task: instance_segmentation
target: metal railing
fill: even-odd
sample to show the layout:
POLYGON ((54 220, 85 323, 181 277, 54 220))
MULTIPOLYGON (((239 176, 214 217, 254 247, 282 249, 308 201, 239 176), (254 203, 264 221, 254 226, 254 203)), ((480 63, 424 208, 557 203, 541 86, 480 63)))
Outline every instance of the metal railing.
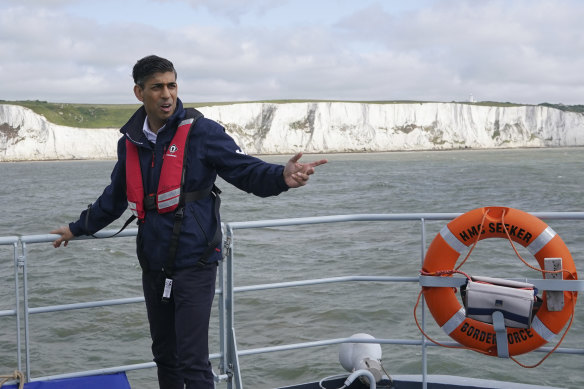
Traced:
MULTIPOLYGON (((420 265, 423 261, 426 248, 426 221, 451 220, 461 214, 455 213, 405 213, 403 214, 359 214, 225 223, 223 227, 224 233, 223 250, 225 258, 219 269, 217 294, 219 313, 219 351, 210 355, 210 359, 219 359, 218 369, 219 373, 215 378, 217 382, 224 382, 227 388, 243 388, 239 357, 244 356, 325 346, 351 342, 406 345, 420 346, 422 354, 422 371, 423 387, 426 387, 427 365, 427 347, 436 345, 429 342, 422 336, 416 339, 369 339, 339 338, 242 350, 238 348, 235 330, 235 295, 240 293, 323 284, 350 282, 367 282, 416 283, 420 281, 419 275, 408 277, 374 276, 345 276, 245 286, 234 286, 235 231, 239 230, 330 223, 359 222, 393 222, 408 221, 420 223, 420 265)), ((60 373, 42 377, 31 377, 31 352, 29 323, 32 315, 50 312, 56 312, 126 304, 143 303, 144 297, 134 297, 60 305, 29 307, 28 264, 29 260, 27 247, 31 244, 52 242, 56 235, 35 235, 0 237, 0 246, 11 246, 13 251, 14 281, 14 309, 0 310, 0 317, 14 317, 16 328, 17 368, 21 371, 25 371, 28 382, 95 375, 152 368, 156 365, 151 362, 81 371, 60 373), (22 342, 21 326, 24 330, 24 346, 22 342), (20 290, 19 279, 22 279, 22 296, 20 290), (23 370, 22 351, 25 353, 23 370)), ((545 220, 584 220, 584 212, 534 212, 533 215, 545 220)), ((554 352, 584 355, 584 348, 559 348, 554 352)), ((119 234, 116 238, 136 235, 138 229, 128 229, 119 234)), ((114 231, 106 230, 95 235, 99 237, 109 237, 114 231)), ((422 309, 421 326, 425 329, 425 309, 422 309)), ((542 347, 536 351, 549 352, 551 347, 542 347)), ((455 345, 458 343, 445 341, 445 345, 455 345)))

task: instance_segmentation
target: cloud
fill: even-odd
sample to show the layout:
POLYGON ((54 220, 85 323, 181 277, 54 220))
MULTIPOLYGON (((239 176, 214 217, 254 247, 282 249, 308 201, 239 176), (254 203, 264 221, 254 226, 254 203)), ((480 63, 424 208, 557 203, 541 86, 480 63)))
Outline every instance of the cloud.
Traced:
MULTIPOLYGON (((264 15, 270 10, 281 7, 287 4, 290 1, 282 0, 277 1, 269 0, 248 0, 244 1, 238 0, 180 0, 189 5, 194 9, 204 8, 211 14, 217 15, 221 17, 225 17, 235 23, 238 24, 243 16, 249 14, 264 15)), ((156 0, 163 3, 173 3, 173 0, 156 0)))
POLYGON ((175 63, 179 76, 179 91, 183 100, 192 102, 299 98, 361 100, 403 99, 445 101, 466 100, 471 92, 477 99, 529 103, 551 102, 580 103, 584 92, 583 59, 579 54, 584 48, 584 32, 580 26, 584 11, 584 4, 576 1, 519 0, 511 2, 505 1, 430 0, 417 2, 402 9, 392 2, 328 0, 309 10, 307 1, 274 2, 266 0, 253 0, 244 3, 233 0, 154 0, 143 2, 139 8, 134 1, 110 3, 106 0, 85 10, 87 3, 76 0, 29 1, 26 8, 20 2, 8 0, 0 5, 0 51, 4 58, 0 65, 0 99, 35 99, 66 102, 133 103, 131 69, 137 58, 154 53, 169 58, 175 63))
MULTIPOLYGON (((472 91, 487 99, 498 100, 505 98, 517 101, 534 102, 532 91, 541 91, 553 99, 577 101, 582 101, 574 92, 580 93, 584 79, 577 70, 584 65, 582 58, 574 54, 581 50, 584 43, 579 21, 584 13, 584 4, 573 2, 531 1, 496 1, 482 2, 460 1, 440 1, 429 7, 394 17, 376 5, 369 7, 339 22, 338 27, 345 30, 345 35, 361 42, 373 42, 384 47, 387 53, 398 53, 419 65, 418 70, 410 75, 429 76, 434 68, 445 81, 442 85, 443 92, 450 90, 459 96, 472 91), (562 97, 554 90, 560 83, 575 89, 562 97)), ((430 92, 428 97, 433 99, 441 95, 430 92)))

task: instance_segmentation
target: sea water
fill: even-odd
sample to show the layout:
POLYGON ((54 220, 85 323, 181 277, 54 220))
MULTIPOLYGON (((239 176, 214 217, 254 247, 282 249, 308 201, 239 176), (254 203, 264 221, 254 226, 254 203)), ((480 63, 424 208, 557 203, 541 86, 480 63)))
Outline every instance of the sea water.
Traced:
MULTIPOLYGON (((222 218, 224 222, 349 214, 449 212, 462 213, 477 207, 499 205, 530 211, 584 211, 583 152, 578 148, 546 149, 469 150, 437 152, 411 152, 328 155, 329 163, 319 167, 307 186, 270 198, 257 198, 219 180, 218 185, 222 190, 222 218)), ((417 276, 421 264, 420 222, 356 222, 235 231, 235 286, 353 275, 417 276)), ((235 328, 239 350, 325 339, 348 337, 355 333, 368 333, 379 338, 422 339, 412 314, 419 290, 418 284, 392 284, 356 282, 237 294, 235 300, 235 328)), ((149 332, 143 303, 103 308, 30 315, 31 375, 35 377, 151 361, 149 332)), ((72 241, 67 248, 54 249, 49 243, 27 245, 29 305, 33 307, 141 296, 140 269, 136 259, 134 237, 103 240, 72 241)), ((0 163, 0 236, 44 234, 77 218, 80 212, 104 190, 115 161, 0 163)), ((578 388, 584 386, 583 359, 577 356, 555 353, 534 370, 521 367, 510 360, 483 356, 471 351, 429 347, 428 372, 578 388)), ((338 346, 240 357, 244 386, 251 388, 269 388, 314 380, 344 372, 338 361, 338 346)), ((506 241, 494 239, 481 242, 464 269, 481 275, 504 277, 538 277, 521 264, 506 241)), ((389 374, 420 374, 420 347, 383 345, 383 365, 389 374)), ((0 317, 0 374, 11 373, 16 367, 16 331, 14 317, 0 317)), ((13 246, 0 246, 0 310, 14 309, 13 246)), ((579 271, 584 263, 583 222, 547 221, 569 246, 579 271)), ((561 346, 583 348, 584 314, 577 304, 575 321, 561 346)), ((133 388, 157 388, 155 368, 127 373, 133 388)), ((211 353, 218 352, 218 321, 215 313, 211 321, 211 353)), ((427 312, 427 332, 435 338, 448 340, 427 312)), ((427 222, 427 245, 446 221, 427 222)), ((546 355, 542 352, 517 357, 524 364, 535 364, 546 355)), ((289 156, 264 156, 270 162, 285 163, 289 156)), ((107 228, 119 228, 127 215, 107 228)), ((305 161, 324 157, 319 155, 305 155, 305 161)))

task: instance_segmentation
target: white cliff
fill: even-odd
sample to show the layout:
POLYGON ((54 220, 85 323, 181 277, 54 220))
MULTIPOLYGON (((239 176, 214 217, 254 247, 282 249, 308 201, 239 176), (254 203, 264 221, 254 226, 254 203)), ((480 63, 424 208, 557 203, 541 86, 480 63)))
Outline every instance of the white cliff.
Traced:
POLYGON ((0 105, 0 161, 53 160, 82 159, 105 159, 116 158, 116 142, 120 135, 119 129, 83 129, 56 125, 47 121, 43 116, 35 114, 32 110, 17 105, 0 105))
MULTIPOLYGON (((308 102, 283 104, 265 103, 248 103, 198 108, 207 117, 221 123, 244 151, 250 154, 289 154, 301 151, 314 153, 399 151, 404 150, 442 150, 466 148, 502 148, 584 146, 584 115, 542 106, 501 107, 454 103, 424 103, 384 104, 308 102)), ((12 105, 0 105, 0 161, 64 159, 99 159, 116 158, 116 141, 120 135, 118 129, 82 129, 54 125, 28 109, 12 105)))

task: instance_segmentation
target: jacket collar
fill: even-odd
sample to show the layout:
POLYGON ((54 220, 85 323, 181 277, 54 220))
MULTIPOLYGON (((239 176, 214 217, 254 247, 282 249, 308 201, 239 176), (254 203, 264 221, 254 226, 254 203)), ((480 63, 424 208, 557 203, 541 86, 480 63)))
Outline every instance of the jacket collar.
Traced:
MULTIPOLYGON (((130 141, 139 146, 148 147, 149 143, 142 130, 144 122, 146 118, 146 112, 144 106, 141 106, 132 116, 124 126, 119 131, 126 136, 130 141)), ((173 114, 166 123, 167 129, 160 134, 171 133, 174 135, 177 126, 180 121, 183 120, 186 114, 181 100, 177 98, 177 103, 176 108, 173 114)))

